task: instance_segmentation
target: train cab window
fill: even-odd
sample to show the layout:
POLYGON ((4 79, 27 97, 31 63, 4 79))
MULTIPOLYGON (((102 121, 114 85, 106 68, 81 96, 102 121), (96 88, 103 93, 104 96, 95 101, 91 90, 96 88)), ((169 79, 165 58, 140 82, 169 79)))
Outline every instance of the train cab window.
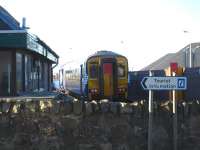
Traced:
POLYGON ((118 69, 118 77, 125 77, 125 65, 121 64, 119 64, 118 67, 117 71, 118 69))
POLYGON ((89 69, 89 74, 90 78, 97 78, 98 76, 98 65, 96 64, 90 64, 89 69))

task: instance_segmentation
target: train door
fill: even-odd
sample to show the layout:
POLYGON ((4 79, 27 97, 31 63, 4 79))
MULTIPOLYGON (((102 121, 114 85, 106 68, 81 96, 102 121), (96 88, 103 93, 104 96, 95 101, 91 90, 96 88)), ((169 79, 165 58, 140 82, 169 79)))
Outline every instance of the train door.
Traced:
POLYGON ((104 97, 107 97, 112 98, 114 95, 114 62, 105 62, 107 61, 103 62, 102 66, 103 72, 102 70, 103 76, 103 89, 104 97))
POLYGON ((64 88, 64 69, 60 69, 59 72, 59 86, 60 88, 64 88))

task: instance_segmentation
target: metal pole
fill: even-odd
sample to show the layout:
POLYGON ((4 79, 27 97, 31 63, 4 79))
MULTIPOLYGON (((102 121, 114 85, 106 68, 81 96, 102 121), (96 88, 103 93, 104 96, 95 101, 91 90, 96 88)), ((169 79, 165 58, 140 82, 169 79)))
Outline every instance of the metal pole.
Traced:
MULTIPOLYGON (((177 150, 177 106, 176 95, 176 91, 174 90, 172 91, 173 103, 173 149, 176 150, 177 150)), ((173 71, 172 76, 175 76, 175 74, 173 71)))
POLYGON ((83 74, 83 65, 81 63, 80 68, 80 89, 81 97, 83 94, 83 88, 82 84, 83 74))
POLYGON ((189 54, 190 58, 190 63, 189 67, 192 68, 192 43, 190 43, 190 50, 189 54))
MULTIPOLYGON (((152 136, 153 122, 153 91, 151 90, 149 90, 149 116, 148 131, 148 150, 152 150, 153 149, 152 146, 152 136)), ((149 71, 149 76, 153 76, 153 75, 152 71, 149 71)))

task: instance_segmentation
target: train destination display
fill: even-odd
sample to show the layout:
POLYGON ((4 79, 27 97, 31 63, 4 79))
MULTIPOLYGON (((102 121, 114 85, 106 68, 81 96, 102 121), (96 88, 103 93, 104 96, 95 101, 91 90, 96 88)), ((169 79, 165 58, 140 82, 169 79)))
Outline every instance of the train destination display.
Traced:
POLYGON ((144 77, 142 81, 141 80, 141 84, 144 90, 186 90, 187 88, 187 78, 185 77, 155 77, 151 76, 153 77, 144 77))

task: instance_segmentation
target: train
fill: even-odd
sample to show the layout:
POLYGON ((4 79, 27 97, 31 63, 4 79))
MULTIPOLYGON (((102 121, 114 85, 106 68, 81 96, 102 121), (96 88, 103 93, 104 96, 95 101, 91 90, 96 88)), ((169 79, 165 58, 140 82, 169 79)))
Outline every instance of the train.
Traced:
POLYGON ((122 99, 126 100, 128 96, 128 61, 126 57, 124 56, 111 51, 107 51, 103 50, 104 51, 98 51, 93 54, 87 58, 85 62, 81 64, 79 68, 71 69, 65 69, 65 67, 60 68, 59 73, 59 83, 60 87, 61 87, 71 92, 71 93, 75 93, 89 100, 97 100, 102 99, 117 100, 122 99))

